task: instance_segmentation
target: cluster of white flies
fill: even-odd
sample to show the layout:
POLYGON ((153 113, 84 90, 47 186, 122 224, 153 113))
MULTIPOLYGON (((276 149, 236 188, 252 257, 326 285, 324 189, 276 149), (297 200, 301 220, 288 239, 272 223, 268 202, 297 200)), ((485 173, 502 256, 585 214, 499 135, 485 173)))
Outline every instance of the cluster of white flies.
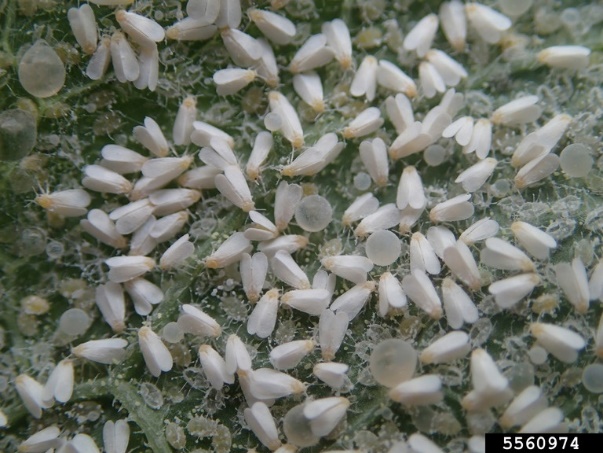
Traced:
MULTIPOLYGON (((334 361, 350 324, 377 291, 379 316, 386 317, 405 311, 409 301, 433 319, 444 317, 452 331, 432 343, 418 357, 424 365, 449 363, 469 356, 473 388, 461 401, 467 412, 482 412, 509 403, 498 422, 504 430, 520 426, 520 432, 553 432, 567 430, 561 410, 547 405, 546 396, 534 385, 516 395, 486 349, 471 350, 470 339, 461 326, 477 322, 480 315, 470 293, 483 287, 478 263, 513 274, 490 284, 487 290, 501 309, 511 309, 528 296, 541 281, 537 268, 558 245, 552 236, 530 224, 516 220, 510 227, 516 243, 498 237, 499 223, 487 217, 475 222, 457 238, 448 225, 474 216, 472 197, 493 175, 499 162, 491 153, 493 128, 523 126, 537 121, 542 113, 537 96, 526 95, 497 108, 487 119, 457 115, 464 105, 464 96, 453 89, 468 75, 461 63, 431 45, 440 27, 455 52, 464 52, 468 27, 487 43, 497 44, 513 24, 509 18, 483 4, 454 1, 442 3, 439 13, 426 15, 404 36, 403 48, 419 57, 418 83, 393 62, 367 55, 357 62, 347 25, 338 19, 322 24, 322 32, 308 38, 285 69, 293 74, 293 89, 300 99, 320 114, 326 107, 318 69, 336 59, 342 70, 354 72, 348 95, 372 102, 380 89, 391 94, 381 107, 369 106, 339 130, 325 134, 312 146, 304 146, 304 131, 292 98, 279 91, 279 72, 272 46, 288 45, 296 35, 296 25, 276 10, 249 9, 246 14, 266 38, 255 38, 240 30, 242 12, 239 0, 189 0, 186 9, 188 16, 165 30, 151 18, 118 8, 114 15, 121 29, 99 39, 93 8, 87 4, 69 10, 68 17, 77 42, 85 53, 92 55, 86 73, 92 79, 104 78, 110 61, 117 80, 153 90, 158 82, 158 42, 165 40, 206 40, 219 33, 235 67, 219 70, 213 77, 219 95, 233 95, 258 78, 270 87, 266 131, 258 133, 244 167, 235 151, 237 140, 215 126, 199 120, 194 97, 184 99, 176 116, 171 144, 151 117, 133 131, 134 137, 149 152, 148 156, 118 145, 105 145, 100 163, 83 168, 82 186, 89 191, 122 196, 125 204, 109 212, 88 208, 92 198, 84 188, 40 194, 35 201, 53 216, 81 217, 81 228, 97 240, 116 249, 116 256, 106 259, 107 282, 96 288, 96 306, 117 336, 126 329, 126 293, 140 316, 146 316, 165 298, 161 289, 146 278, 144 274, 181 268, 196 250, 188 234, 181 234, 189 219, 188 209, 201 199, 201 190, 216 191, 248 214, 252 224, 233 234, 203 260, 209 270, 238 264, 242 288, 253 309, 247 321, 247 332, 263 339, 273 335, 281 304, 318 318, 318 338, 291 341, 273 348, 268 356, 274 368, 254 368, 247 347, 236 334, 229 337, 223 354, 207 343, 198 347, 198 358, 211 386, 217 390, 238 380, 248 404, 243 417, 259 441, 272 451, 286 452, 314 445, 334 431, 345 418, 350 401, 340 396, 306 400, 289 411, 281 424, 288 444, 284 444, 270 409, 276 399, 306 392, 305 384, 286 373, 318 346, 324 360, 314 366, 313 374, 336 393, 349 384, 347 364, 334 361), (430 225, 423 233, 416 228, 429 204, 418 169, 406 165, 398 181, 396 203, 382 205, 371 191, 360 196, 344 211, 342 226, 352 228, 358 241, 366 240, 365 255, 323 256, 320 269, 311 279, 295 260, 295 252, 309 244, 308 235, 286 234, 293 217, 307 233, 324 229, 331 220, 322 207, 314 213, 300 184, 279 182, 273 213, 256 212, 253 195, 256 182, 269 167, 274 132, 282 135, 297 153, 288 165, 277 167, 283 177, 313 177, 334 161, 345 146, 343 140, 355 140, 382 130, 385 112, 397 134, 389 145, 381 138, 368 138, 357 144, 361 161, 377 187, 391 184, 390 164, 425 149, 443 138, 454 139, 466 154, 475 153, 475 162, 455 179, 466 192, 431 207, 428 214, 430 225), (400 245, 409 235, 410 273, 402 277, 386 270, 400 257, 400 245), (413 99, 430 98, 442 93, 441 101, 418 121, 413 113, 413 99), (171 156, 174 144, 200 146, 197 156, 205 165, 195 165, 195 155, 171 156), (157 244, 174 241, 158 259, 152 254, 157 244), (337 276, 352 287, 335 297, 337 276), (281 284, 267 285, 269 272, 281 284), (477 261, 474 255, 475 245, 483 242, 477 261), (434 282, 446 270, 447 276, 434 282)), ((377 345, 370 360, 374 380, 390 389, 389 398, 406 406, 429 405, 443 400, 442 379, 436 373, 414 377, 417 355, 410 343, 395 338, 377 345)), ((24 373, 14 383, 28 411, 37 419, 56 401, 63 404, 72 397, 75 358, 111 365, 126 357, 127 340, 118 337, 89 341, 72 348, 72 357, 59 362, 44 385, 24 373)), ((514 183, 519 190, 541 183, 557 170, 560 158, 552 152, 573 119, 560 113, 522 139, 509 161, 517 170, 514 183)), ((603 299, 603 263, 597 264, 590 277, 581 259, 555 265, 558 285, 578 313, 586 313, 592 300, 603 299)), ((573 363, 588 340, 565 326, 536 322, 528 327, 538 345, 560 361, 573 363)), ((85 433, 66 440, 55 424, 38 432, 22 443, 19 452, 91 452, 100 450, 85 433)), ((156 377, 173 369, 173 356, 151 325, 138 329, 138 344, 150 373, 156 377)), ((220 324, 196 305, 183 305, 176 323, 183 333, 214 339, 223 333, 220 324)), ((589 66, 589 49, 575 46, 558 46, 539 51, 538 62, 572 72, 589 66)), ((109 453, 125 452, 130 434, 125 419, 104 425, 104 448, 109 453)), ((392 446, 391 452, 437 453, 442 449, 419 432, 392 446)), ((484 437, 478 434, 467 441, 470 452, 484 452, 484 437)), ((603 321, 594 337, 595 353, 603 357, 603 321)), ((124 5, 129 1, 90 1, 99 5, 124 5)))

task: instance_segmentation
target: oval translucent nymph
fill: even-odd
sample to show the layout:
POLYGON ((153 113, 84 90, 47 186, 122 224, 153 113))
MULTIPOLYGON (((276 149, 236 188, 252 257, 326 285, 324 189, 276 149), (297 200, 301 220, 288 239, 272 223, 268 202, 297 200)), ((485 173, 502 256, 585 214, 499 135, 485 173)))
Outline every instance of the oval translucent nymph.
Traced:
POLYGON ((306 231, 311 232, 315 232, 323 230, 328 226, 332 219, 332 208, 328 200, 321 196, 317 195, 311 195, 302 199, 298 205, 295 214, 295 218, 299 226, 306 231))
POLYGON ((366 252, 367 256, 375 265, 386 266, 395 262, 400 255, 401 249, 401 243, 397 236, 392 232, 388 230, 380 230, 371 234, 367 240, 366 245, 366 252))
POLYGON ((0 160, 9 161, 19 160, 29 154, 32 150, 36 142, 37 132, 36 120, 30 112, 18 109, 11 109, 0 113, 0 160))
POLYGON ((582 382, 584 386, 589 392, 594 393, 603 393, 603 364, 598 363, 594 363, 585 367, 583 371, 582 378, 582 382))
POLYGON ((310 425, 310 421, 304 416, 304 405, 301 404, 288 411, 283 420, 283 430, 288 442, 299 447, 309 447, 317 444, 319 440, 312 432, 310 425))
POLYGON ((75 336, 83 334, 91 324, 92 320, 84 310, 77 308, 73 308, 65 311, 61 316, 59 322, 59 330, 70 336, 75 336))
POLYGON ((19 80, 24 89, 30 94, 39 98, 44 98, 52 96, 58 93, 65 83, 66 71, 63 63, 55 51, 43 40, 38 40, 23 56, 19 64, 18 71, 19 80))
POLYGON ((377 345, 371 354, 369 362, 370 371, 375 380, 382 385, 390 388, 395 386, 404 381, 411 379, 415 371, 417 362, 417 354, 413 347, 406 341, 399 339, 388 339, 377 345))
POLYGON ((563 149, 560 154, 560 165, 563 172, 568 176, 573 178, 578 177, 585 177, 592 168, 594 162, 588 146, 580 143, 576 143, 568 146, 563 149))

